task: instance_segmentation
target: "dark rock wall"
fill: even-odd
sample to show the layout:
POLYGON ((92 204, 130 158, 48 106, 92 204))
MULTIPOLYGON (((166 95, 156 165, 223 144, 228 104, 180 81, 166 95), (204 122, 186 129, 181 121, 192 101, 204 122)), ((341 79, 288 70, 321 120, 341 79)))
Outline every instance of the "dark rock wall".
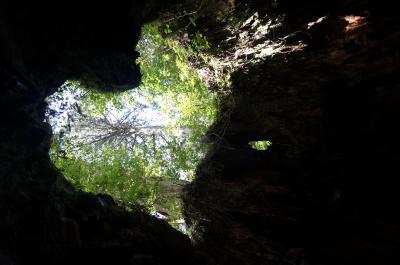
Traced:
MULTIPOLYGON (((206 249, 222 264, 399 264, 400 230, 398 198, 399 128, 396 124, 400 113, 399 89, 400 59, 399 54, 400 34, 399 19, 387 2, 361 1, 277 1, 282 4, 275 9, 256 1, 249 1, 248 9, 286 15, 283 26, 274 32, 275 37, 285 39, 285 45, 300 43, 308 45, 300 50, 274 54, 260 63, 244 65, 232 75, 235 104, 223 140, 218 142, 198 170, 199 177, 190 187, 186 201, 187 218, 197 232, 198 247, 206 249), (268 151, 256 151, 250 148, 248 141, 269 140, 273 143, 268 151), (324 20, 308 28, 307 24, 324 16, 324 20), (351 19, 349 15, 360 16, 356 22, 351 19)), ((227 121, 224 120, 213 129, 219 133, 227 121)))

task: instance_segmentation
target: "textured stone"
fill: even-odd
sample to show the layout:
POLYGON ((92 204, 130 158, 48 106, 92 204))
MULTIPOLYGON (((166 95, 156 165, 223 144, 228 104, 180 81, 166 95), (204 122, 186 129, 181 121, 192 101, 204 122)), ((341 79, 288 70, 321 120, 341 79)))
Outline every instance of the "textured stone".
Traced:
MULTIPOLYGON (((260 61, 246 60, 232 74, 232 87, 235 103, 226 129, 226 119, 215 125, 213 133, 224 132, 224 139, 216 144, 198 170, 198 178, 189 188, 186 200, 186 214, 197 234, 200 248, 204 248, 222 264, 396 264, 400 262, 398 257, 400 225, 397 202, 399 132, 396 122, 399 112, 399 55, 400 32, 398 16, 389 12, 388 3, 377 4, 373 1, 303 1, 296 3, 285 1, 276 9, 249 1, 248 7, 254 11, 264 10, 270 17, 285 13, 286 17, 274 33, 276 38, 291 40, 280 45, 292 45, 301 41, 304 45, 298 50, 281 48, 274 54, 260 61), (271 140, 273 145, 266 151, 251 150, 248 141, 271 140), (359 17, 359 23, 354 22, 354 17, 359 17)), ((251 35, 251 29, 239 29, 238 35, 251 35)), ((233 51, 236 44, 222 46, 233 51)))

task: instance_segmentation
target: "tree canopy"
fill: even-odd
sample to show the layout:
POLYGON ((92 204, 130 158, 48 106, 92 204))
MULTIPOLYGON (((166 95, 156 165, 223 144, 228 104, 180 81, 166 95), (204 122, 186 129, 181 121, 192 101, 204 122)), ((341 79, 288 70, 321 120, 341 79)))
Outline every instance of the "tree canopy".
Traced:
POLYGON ((200 79, 195 67, 191 63, 192 58, 197 56, 198 52, 207 48, 209 44, 199 32, 191 42, 183 43, 170 34, 169 26, 156 21, 144 26, 141 39, 137 47, 141 55, 139 61, 143 75, 140 87, 126 92, 110 94, 96 92, 89 87, 85 87, 78 81, 68 81, 54 94, 47 99, 49 106, 45 119, 52 125, 54 134, 50 154, 52 160, 70 182, 78 188, 88 192, 110 194, 118 202, 127 207, 137 204, 143 205, 151 212, 160 214, 176 226, 181 222, 181 203, 179 197, 184 185, 193 179, 196 166, 206 151, 205 133, 216 117, 218 98, 216 94, 210 92, 206 84, 200 79))

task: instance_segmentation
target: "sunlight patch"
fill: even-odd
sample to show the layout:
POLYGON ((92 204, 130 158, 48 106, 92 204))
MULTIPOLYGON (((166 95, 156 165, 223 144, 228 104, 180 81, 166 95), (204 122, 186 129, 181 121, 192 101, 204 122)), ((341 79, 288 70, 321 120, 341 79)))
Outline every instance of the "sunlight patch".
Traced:
POLYGON ((328 16, 324 16, 322 17, 321 17, 314 21, 308 23, 307 25, 307 29, 309 29, 313 27, 314 25, 319 24, 328 18, 326 17, 328 16))
POLYGON ((347 23, 345 30, 346 32, 355 30, 356 29, 366 25, 367 23, 366 17, 352 15, 348 15, 341 17, 348 22, 347 23))

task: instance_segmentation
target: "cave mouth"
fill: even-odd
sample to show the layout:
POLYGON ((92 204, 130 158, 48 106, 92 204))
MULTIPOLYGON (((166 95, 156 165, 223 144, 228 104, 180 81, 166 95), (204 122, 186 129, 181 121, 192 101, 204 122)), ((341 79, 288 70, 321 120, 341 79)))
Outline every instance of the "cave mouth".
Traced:
POLYGON ((142 33, 137 49, 142 56, 138 59, 142 70, 142 84, 137 88, 121 92, 110 93, 98 92, 97 84, 72 80, 67 81, 53 94, 45 99, 48 105, 45 121, 51 125, 53 130, 52 142, 49 154, 52 161, 72 185, 78 189, 95 194, 108 194, 119 204, 127 209, 144 209, 159 219, 163 219, 182 232, 187 233, 187 229, 183 218, 181 197, 187 184, 194 179, 196 167, 207 151, 206 132, 217 116, 218 96, 208 88, 206 81, 200 77, 201 69, 197 69, 192 65, 195 57, 192 44, 190 49, 183 43, 178 41, 172 36, 165 36, 166 29, 158 21, 143 25, 142 33))

